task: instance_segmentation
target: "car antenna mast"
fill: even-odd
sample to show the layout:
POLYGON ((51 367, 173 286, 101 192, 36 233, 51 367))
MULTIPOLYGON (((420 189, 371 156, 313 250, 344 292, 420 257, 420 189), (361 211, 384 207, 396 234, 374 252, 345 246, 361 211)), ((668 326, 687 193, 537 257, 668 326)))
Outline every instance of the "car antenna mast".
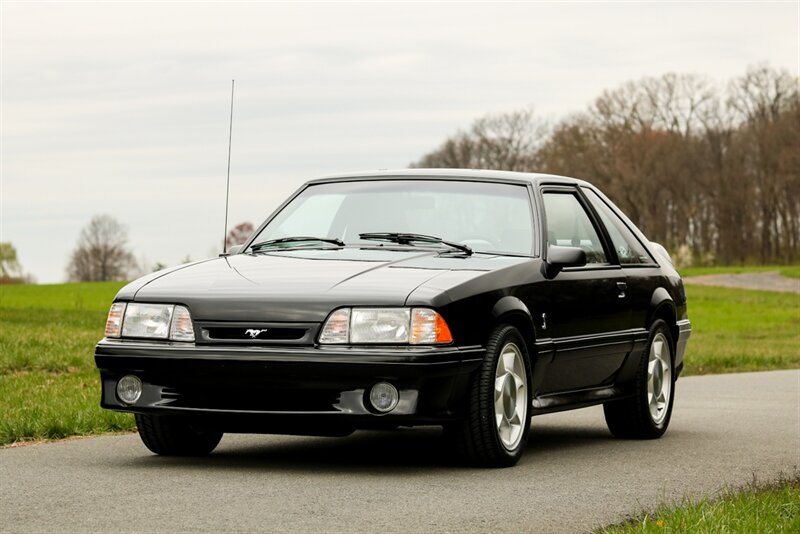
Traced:
POLYGON ((233 115, 234 93, 234 88, 235 80, 232 78, 231 89, 230 120, 229 123, 229 142, 228 151, 227 168, 226 191, 225 214, 223 244, 223 255, 227 255, 227 235, 228 217, 229 195, 230 173, 231 152, 232 136, 232 123, 233 115))

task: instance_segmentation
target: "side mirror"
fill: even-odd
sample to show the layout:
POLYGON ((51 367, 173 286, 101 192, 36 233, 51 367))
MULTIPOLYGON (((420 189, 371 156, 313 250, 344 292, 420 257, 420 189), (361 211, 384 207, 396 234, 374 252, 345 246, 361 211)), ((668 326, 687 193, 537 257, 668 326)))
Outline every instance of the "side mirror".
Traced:
POLYGON ((584 250, 578 247, 550 245, 547 250, 547 258, 543 265, 543 273, 547 278, 552 279, 565 267, 578 267, 586 265, 587 261, 586 254, 584 250))
POLYGON ((219 256, 222 257, 232 255, 239 253, 242 249, 244 245, 235 245, 228 248, 226 253, 220 253, 219 256))

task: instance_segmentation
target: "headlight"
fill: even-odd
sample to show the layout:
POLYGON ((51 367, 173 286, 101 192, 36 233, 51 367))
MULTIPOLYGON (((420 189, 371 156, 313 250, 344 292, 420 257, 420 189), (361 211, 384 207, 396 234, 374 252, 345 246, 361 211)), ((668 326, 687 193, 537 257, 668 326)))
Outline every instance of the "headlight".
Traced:
POLYGON ((172 317, 174 306, 164 305, 128 303, 123 323, 122 332, 123 337, 155 338, 164 339, 168 338, 170 324, 172 317))
POLYGON ((320 344, 439 344, 452 342, 452 336, 448 327, 442 316, 433 310, 425 308, 343 308, 333 312, 325 323, 319 338, 320 344))
POLYGON ((106 328, 106 337, 128 337, 137 338, 168 339, 178 341, 195 341, 194 330, 190 314, 186 307, 178 305, 127 303, 118 302, 113 304, 109 312, 106 328))
POLYGON ((370 308, 359 309, 352 309, 350 324, 350 343, 392 343, 396 344, 407 343, 409 338, 409 325, 410 309, 370 308))

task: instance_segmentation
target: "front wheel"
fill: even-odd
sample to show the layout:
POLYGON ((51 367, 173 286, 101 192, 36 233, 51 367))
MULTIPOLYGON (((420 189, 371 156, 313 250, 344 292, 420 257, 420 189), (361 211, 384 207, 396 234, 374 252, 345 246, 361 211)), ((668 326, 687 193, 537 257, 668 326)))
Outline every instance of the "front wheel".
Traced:
POLYGON ((205 456, 214 450, 222 438, 223 432, 203 430, 196 428, 183 418, 175 416, 159 416, 139 414, 135 414, 135 418, 139 435, 146 447, 155 454, 170 456, 205 456))
POLYGON ((530 424, 529 406, 531 401, 529 388, 530 362, 525 342, 517 329, 509 325, 503 325, 494 330, 490 337, 483 365, 475 375, 469 393, 467 413, 463 421, 446 430, 451 436, 460 455, 470 463, 488 467, 506 467, 515 465, 522 455, 527 442, 530 424))
POLYGON ((651 327, 647 345, 642 354, 636 377, 635 393, 633 397, 604 404, 605 418, 609 429, 613 435, 620 438, 639 439, 653 439, 662 436, 669 425, 674 398, 675 378, 671 336, 667 323, 660 319, 655 321, 651 327))

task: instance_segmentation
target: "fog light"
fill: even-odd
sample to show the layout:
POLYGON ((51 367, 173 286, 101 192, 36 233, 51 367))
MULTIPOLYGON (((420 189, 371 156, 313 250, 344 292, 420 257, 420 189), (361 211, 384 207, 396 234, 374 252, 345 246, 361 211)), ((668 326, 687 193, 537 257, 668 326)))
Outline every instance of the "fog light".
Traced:
POLYGON ((139 399, 142 392, 142 382, 137 376, 131 375, 126 375, 118 381, 116 388, 116 394, 121 401, 126 404, 135 404, 139 399))
POLYGON ((385 382, 381 382, 374 385, 370 390, 369 399, 372 406, 376 411, 383 413, 389 412, 395 408, 398 404, 399 396, 397 389, 392 384, 385 382))

